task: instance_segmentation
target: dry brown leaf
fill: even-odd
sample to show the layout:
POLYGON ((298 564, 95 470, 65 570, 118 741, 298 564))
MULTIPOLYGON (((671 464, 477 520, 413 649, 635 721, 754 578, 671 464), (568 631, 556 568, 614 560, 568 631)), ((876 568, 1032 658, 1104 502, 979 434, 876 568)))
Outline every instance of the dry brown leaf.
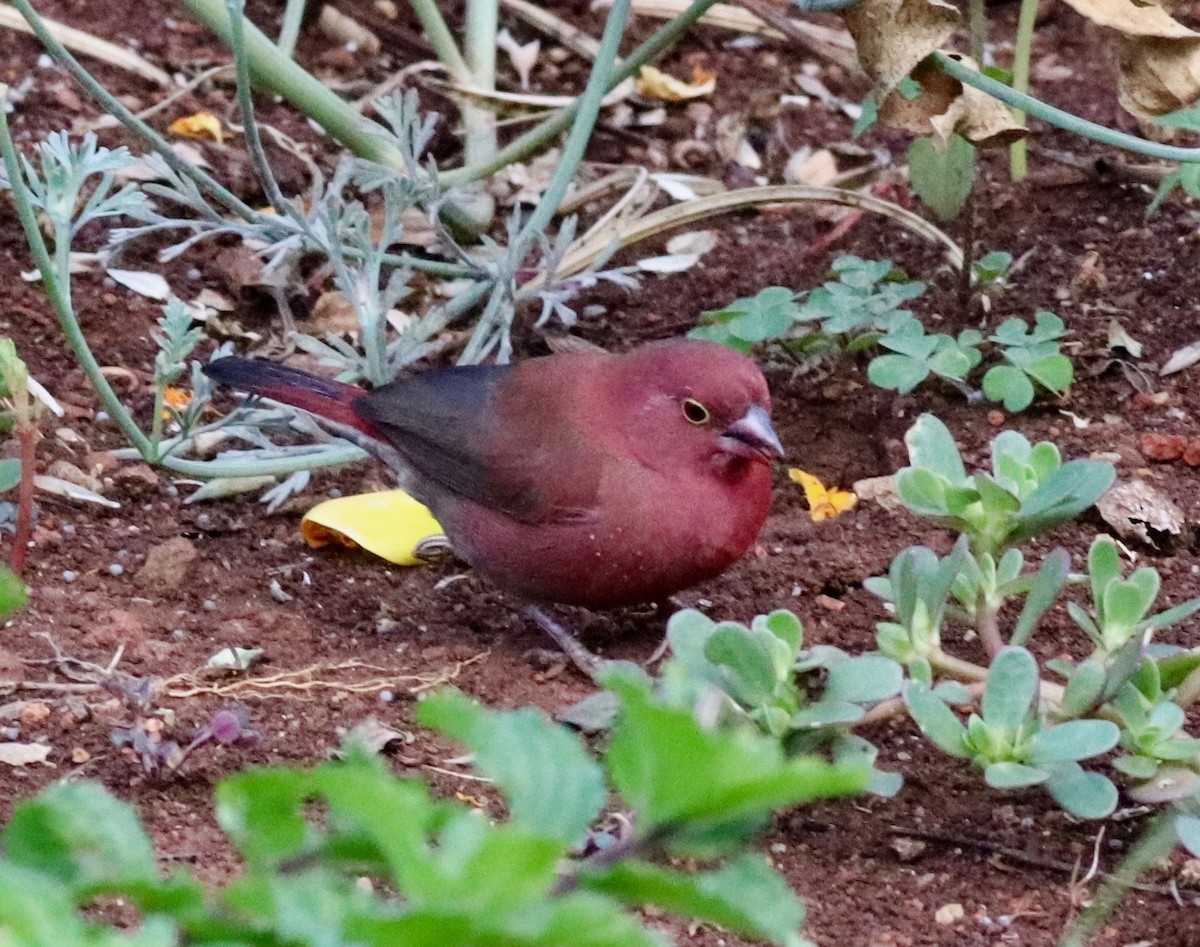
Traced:
POLYGON ((174 120, 168 128, 171 133, 183 137, 200 140, 205 140, 221 143, 224 137, 223 129, 218 118, 212 112, 200 112, 174 120))
POLYGON ((888 95, 928 56, 939 49, 952 35, 959 22, 959 13, 953 5, 942 0, 861 0, 844 10, 842 16, 855 41, 861 66, 876 83, 882 96, 888 95))
POLYGON ((789 183, 798 183, 814 185, 827 185, 832 183, 838 175, 837 161, 829 149, 820 149, 814 152, 809 147, 794 153, 789 159, 783 171, 784 180, 789 183))
MULTIPOLYGON (((955 131, 978 146, 1004 146, 1025 136, 1026 130, 1014 121, 1011 111, 1001 102, 973 87, 965 86, 931 62, 917 66, 911 77, 921 86, 921 93, 914 99, 909 99, 898 91, 892 92, 880 107, 880 118, 888 124, 919 134, 934 134, 943 144, 955 131)), ((975 65, 968 57, 955 55, 957 59, 971 66, 975 65)))
POLYGON ((876 83, 881 122, 919 134, 934 134, 944 141, 956 131, 977 145, 1005 145, 1025 135, 1024 129, 1013 120, 1010 110, 991 96, 961 84, 925 60, 952 36, 960 17, 955 7, 940 0, 861 0, 842 13, 847 26, 856 42, 861 65, 876 83), (898 91, 899 84, 910 75, 923 87, 920 95, 911 100, 898 91))
POLYGON ((1130 0, 1065 0, 1077 12, 1100 25, 1114 30, 1121 34, 1117 44, 1117 56, 1119 67, 1119 99, 1123 108, 1140 118, 1149 119, 1192 105, 1200 96, 1200 35, 1175 19, 1160 4, 1130 0))
POLYGON ((1100 516, 1124 539, 1136 538, 1152 546, 1156 544, 1151 534, 1178 536, 1183 530, 1186 520, 1182 509, 1167 496, 1143 480, 1136 479, 1115 485, 1096 504, 1100 516))
POLYGON ((691 83, 685 82, 667 74, 652 66, 642 66, 636 81, 636 89, 639 94, 648 98, 669 102, 678 102, 698 98, 709 94, 715 89, 716 79, 715 75, 698 68, 694 70, 691 83))
POLYGON ((354 48, 370 54, 377 54, 382 46, 379 37, 352 17, 340 11, 330 4, 326 4, 321 9, 316 26, 326 38, 341 45, 354 48))
POLYGON ((1118 92, 1120 105, 1138 118, 1151 119, 1193 105, 1200 96, 1200 36, 1193 34, 1191 39, 1122 38, 1118 59, 1120 70, 1118 92))

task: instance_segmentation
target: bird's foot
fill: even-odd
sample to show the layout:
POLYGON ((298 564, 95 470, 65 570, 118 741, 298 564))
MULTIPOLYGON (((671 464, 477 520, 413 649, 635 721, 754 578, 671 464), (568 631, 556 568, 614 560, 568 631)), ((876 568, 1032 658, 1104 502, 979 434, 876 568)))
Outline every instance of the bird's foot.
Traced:
POLYGON ((531 620, 552 639, 557 646, 582 673, 595 682, 597 671, 604 661, 590 651, 579 641, 577 637, 538 606, 528 605, 522 608, 522 613, 531 620))

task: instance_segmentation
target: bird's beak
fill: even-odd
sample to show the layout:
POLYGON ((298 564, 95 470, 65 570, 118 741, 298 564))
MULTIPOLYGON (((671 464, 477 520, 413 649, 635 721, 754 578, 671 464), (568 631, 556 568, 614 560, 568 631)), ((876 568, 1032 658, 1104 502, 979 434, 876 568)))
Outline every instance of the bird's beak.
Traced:
POLYGON ((772 425, 770 417, 766 409, 759 405, 752 405, 746 414, 728 426, 720 438, 722 448, 733 454, 762 462, 771 462, 772 455, 783 456, 785 451, 772 425))

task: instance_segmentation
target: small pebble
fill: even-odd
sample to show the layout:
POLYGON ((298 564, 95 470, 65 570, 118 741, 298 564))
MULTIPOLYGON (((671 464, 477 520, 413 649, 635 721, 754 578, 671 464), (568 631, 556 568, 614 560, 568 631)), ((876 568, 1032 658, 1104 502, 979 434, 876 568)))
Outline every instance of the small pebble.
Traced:
POLYGON ((75 525, 71 523, 65 523, 60 526, 60 531, 64 536, 73 537, 75 536, 77 531, 75 525))
POLYGON ((19 739, 20 735, 20 728, 15 726, 10 726, 8 727, 0 728, 0 734, 6 741, 14 741, 19 739))
POLYGON ((344 496, 341 490, 335 487, 329 490, 327 496, 331 499, 336 499, 344 496))
POLYGON ((212 515, 206 512, 201 512, 196 517, 195 523, 197 528, 203 530, 207 530, 211 528, 213 524, 212 515))
POLYGON ((174 498, 179 496, 179 491, 177 487, 173 484, 168 484, 165 488, 164 492, 170 497, 174 498))
POLYGON ((212 599, 207 599, 203 601, 202 606, 203 610, 211 612, 216 611, 218 606, 216 601, 212 599))
POLYGON ((188 634, 186 630, 182 629, 174 629, 171 633, 171 638, 176 641, 183 641, 188 638, 188 634))
POLYGON ((72 570, 64 570, 62 573, 63 582, 72 583, 76 580, 78 576, 76 572, 72 570))
POLYGON ((125 572, 124 566, 118 563, 113 563, 108 566, 107 570, 110 575, 116 577, 121 575, 125 572))
POLYGON ((95 416, 95 421, 101 423, 109 421, 109 416, 108 412, 102 410, 97 412, 95 416))
POLYGON ((393 691, 389 690, 382 690, 379 695, 379 700, 383 703, 392 703, 395 699, 395 695, 393 691))
POLYGON ((119 549, 116 554, 116 559, 121 562, 125 562, 129 560, 131 553, 128 549, 119 549))

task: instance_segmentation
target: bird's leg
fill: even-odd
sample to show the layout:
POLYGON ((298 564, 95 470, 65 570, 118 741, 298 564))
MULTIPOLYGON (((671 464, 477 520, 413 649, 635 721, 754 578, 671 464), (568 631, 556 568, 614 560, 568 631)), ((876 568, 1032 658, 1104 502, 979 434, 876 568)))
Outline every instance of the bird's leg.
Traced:
POLYGON ((521 612, 549 636, 558 647, 582 673, 594 681, 597 671, 603 660, 588 650, 572 633, 538 606, 530 604, 522 607, 521 612))
MULTIPOLYGON (((686 606, 677 598, 672 596, 663 599, 655 603, 656 613, 668 619, 677 611, 681 610, 686 606)), ((663 638, 650 657, 642 663, 642 667, 649 667, 663 658, 669 649, 669 638, 664 630, 663 638)))

